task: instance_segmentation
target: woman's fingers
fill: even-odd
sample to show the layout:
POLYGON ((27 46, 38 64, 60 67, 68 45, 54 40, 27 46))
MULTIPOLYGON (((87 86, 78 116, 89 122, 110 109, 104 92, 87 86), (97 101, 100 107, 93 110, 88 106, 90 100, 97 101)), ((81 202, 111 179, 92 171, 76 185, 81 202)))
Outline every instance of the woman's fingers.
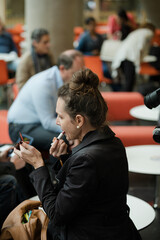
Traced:
POLYGON ((50 149, 50 154, 55 157, 59 157, 59 156, 67 153, 67 144, 62 139, 58 140, 55 138, 53 141, 52 145, 50 149))

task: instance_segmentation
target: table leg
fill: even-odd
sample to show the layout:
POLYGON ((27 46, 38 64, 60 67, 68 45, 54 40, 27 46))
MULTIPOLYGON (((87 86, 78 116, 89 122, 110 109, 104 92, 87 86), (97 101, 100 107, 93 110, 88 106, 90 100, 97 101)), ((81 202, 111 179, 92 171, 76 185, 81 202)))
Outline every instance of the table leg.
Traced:
POLYGON ((156 176, 156 184, 155 195, 155 199, 154 208, 160 208, 160 176, 156 176))

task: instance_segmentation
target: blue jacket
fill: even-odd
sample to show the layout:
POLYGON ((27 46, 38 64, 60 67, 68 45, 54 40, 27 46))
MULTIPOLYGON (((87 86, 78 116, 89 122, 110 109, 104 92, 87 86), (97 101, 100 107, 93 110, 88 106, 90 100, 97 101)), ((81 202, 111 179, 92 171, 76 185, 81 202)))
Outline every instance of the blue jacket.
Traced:
POLYGON ((101 35, 100 34, 96 34, 96 39, 91 38, 90 34, 87 30, 85 33, 84 32, 80 38, 79 43, 79 44, 77 48, 77 50, 81 51, 84 55, 92 55, 92 51, 95 50, 96 50, 100 51, 103 41, 103 39, 101 35))
POLYGON ((15 51, 17 54, 17 49, 10 34, 8 32, 4 32, 0 34, 0 53, 9 53, 13 51, 15 51))

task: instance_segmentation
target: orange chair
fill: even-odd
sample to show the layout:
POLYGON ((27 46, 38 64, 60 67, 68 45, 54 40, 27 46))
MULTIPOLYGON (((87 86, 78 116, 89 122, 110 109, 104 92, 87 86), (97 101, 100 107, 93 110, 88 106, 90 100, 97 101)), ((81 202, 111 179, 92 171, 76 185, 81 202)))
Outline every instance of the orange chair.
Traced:
POLYGON ((142 64, 141 62, 139 74, 142 75, 152 76, 156 76, 160 75, 160 71, 158 70, 157 70, 148 63, 147 62, 143 62, 142 64))
POLYGON ((76 28, 75 26, 73 30, 74 34, 74 41, 78 40, 79 37, 84 31, 83 27, 79 26, 76 26, 76 28))
POLYGON ((112 80, 108 78, 105 78, 103 74, 102 63, 102 62, 99 56, 84 56, 84 58, 85 66, 90 69, 95 73, 96 73, 99 78, 100 82, 100 83, 104 82, 108 84, 111 84, 112 82, 112 80))
MULTIPOLYGON (((8 76, 7 64, 6 63, 4 60, 0 60, 0 86, 4 86, 7 85, 7 87, 10 87, 15 81, 15 79, 9 79, 8 76)), ((11 97, 12 91, 11 93, 10 89, 11 88, 7 88, 7 95, 8 105, 12 104, 11 103, 11 97)))
POLYGON ((19 92, 18 86, 15 82, 12 86, 13 92, 13 97, 14 101, 17 96, 19 92))
POLYGON ((131 116, 129 112, 131 108, 135 107, 136 106, 144 104, 143 96, 140 93, 136 92, 101 92, 102 95, 108 106, 108 111, 107 120, 112 121, 118 121, 131 120, 135 119, 135 118, 131 116))
POLYGON ((9 79, 8 76, 7 64, 6 63, 4 60, 0 60, 0 86, 8 84, 10 84, 14 83, 14 79, 9 79))
POLYGON ((7 115, 8 111, 6 110, 0 110, 0 144, 12 144, 12 142, 9 136, 8 129, 7 115))
POLYGON ((148 145, 157 144, 153 139, 152 134, 153 136, 153 131, 155 127, 153 126, 110 126, 112 130, 116 135, 116 136, 120 138, 125 147, 129 146, 140 145, 148 145))

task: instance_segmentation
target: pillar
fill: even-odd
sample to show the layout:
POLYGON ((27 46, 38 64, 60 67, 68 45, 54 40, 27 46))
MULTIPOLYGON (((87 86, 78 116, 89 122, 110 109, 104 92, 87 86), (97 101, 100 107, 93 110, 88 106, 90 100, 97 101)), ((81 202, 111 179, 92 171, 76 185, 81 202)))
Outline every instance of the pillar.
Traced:
POLYGON ((84 22, 83 16, 84 2, 83 0, 74 0, 76 1, 75 10, 75 26, 83 26, 84 22))
POLYGON ((142 4, 142 6, 145 12, 146 12, 146 16, 147 20, 151 21, 157 28, 160 28, 160 13, 159 15, 160 4, 159 0, 153 0, 155 1, 147 0, 141 0, 142 4))
POLYGON ((5 0, 0 0, 0 17, 5 24, 6 16, 5 14, 6 8, 5 0))
POLYGON ((30 42, 30 36, 32 31, 36 28, 45 28, 49 31, 51 40, 51 50, 54 55, 55 59, 56 60, 59 54, 63 51, 67 49, 73 48, 73 30, 75 23, 75 11, 76 1, 74 0, 33 0, 25 0, 25 22, 27 33, 27 44, 29 48, 30 42))

